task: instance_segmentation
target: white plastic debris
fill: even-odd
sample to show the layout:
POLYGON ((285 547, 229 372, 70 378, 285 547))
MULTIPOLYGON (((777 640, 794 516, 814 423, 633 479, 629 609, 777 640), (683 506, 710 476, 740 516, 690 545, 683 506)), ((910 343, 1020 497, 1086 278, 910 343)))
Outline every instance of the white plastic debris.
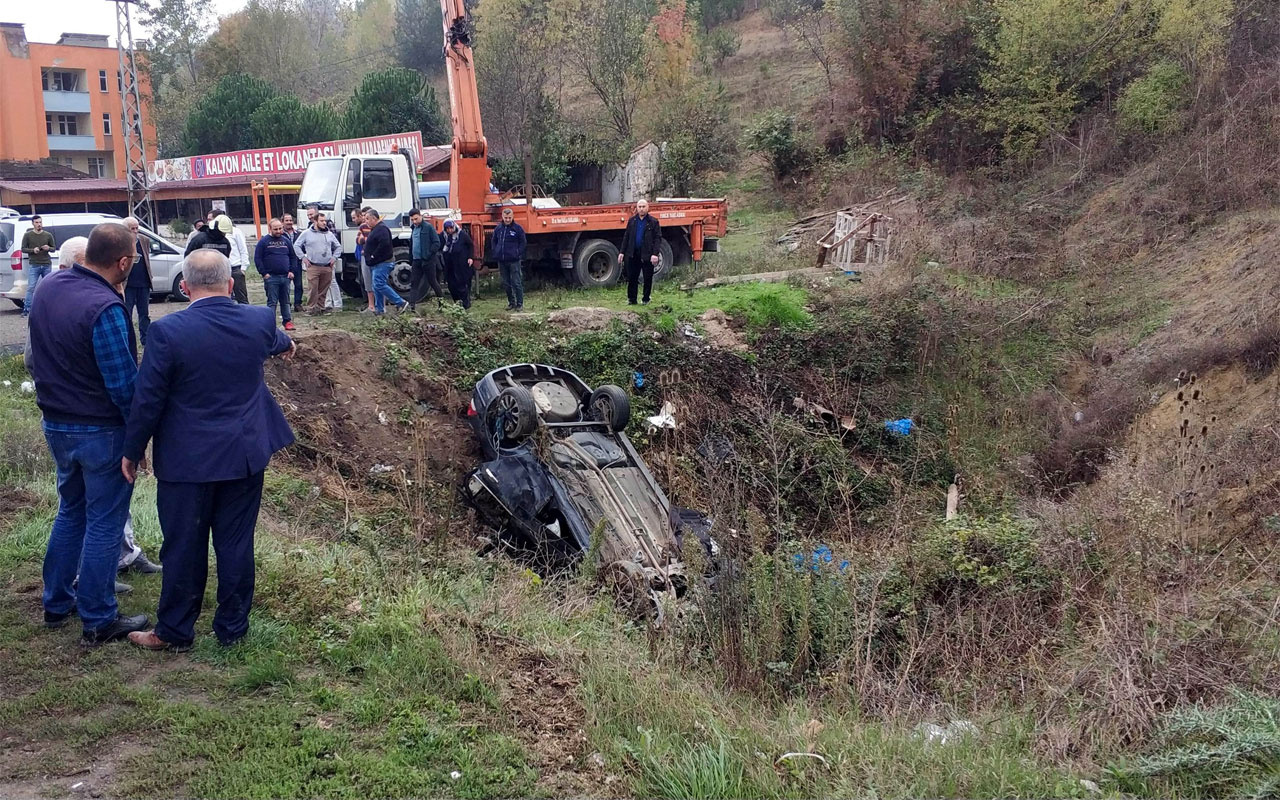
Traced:
POLYGON ((10 387, 13 383, 9 380, 5 380, 2 382, 4 387, 10 387))
POLYGON ((459 780, 462 776, 462 772, 454 770, 450 774, 451 779, 455 780, 459 780))
POLYGON ((966 737, 975 737, 980 734, 978 727, 972 722, 965 720, 956 720, 943 727, 933 723, 922 723, 913 730, 916 737, 922 739, 928 744, 946 745, 953 744, 966 737))
POLYGON ((376 476, 390 473, 394 471, 394 467, 383 464, 374 464, 369 471, 370 476, 376 476))
POLYGON ((34 393, 34 383, 31 381, 23 381, 20 385, 20 390, 25 393, 34 393))
POLYGON ((663 403, 658 415, 652 416, 647 418, 647 422, 650 430, 655 431, 662 429, 672 429, 676 428, 676 421, 674 415, 675 408, 671 402, 669 401, 663 403))
POLYGON ((388 425, 388 418, 385 412, 379 410, 378 417, 379 423, 383 425, 388 425))
POLYGON ((1091 794, 1101 794, 1102 790, 1096 782, 1086 779, 1080 779, 1080 786, 1091 794))

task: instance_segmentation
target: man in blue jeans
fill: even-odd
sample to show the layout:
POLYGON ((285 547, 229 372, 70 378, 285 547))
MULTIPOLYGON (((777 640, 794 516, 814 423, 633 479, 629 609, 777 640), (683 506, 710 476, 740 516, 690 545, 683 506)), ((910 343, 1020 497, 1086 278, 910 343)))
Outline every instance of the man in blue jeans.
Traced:
POLYGON ((390 302, 399 314, 409 304, 389 285, 388 278, 393 267, 394 255, 391 234, 378 212, 371 207, 364 207, 362 213, 370 229, 364 244, 363 255, 371 270, 373 280, 375 301, 375 315, 382 315, 385 311, 385 302, 390 302))
POLYGON ((522 265, 526 250, 526 235, 524 229, 514 221, 514 213, 512 207, 507 207, 502 210, 501 223, 495 227, 491 240, 492 257, 499 263, 502 281, 508 298, 507 311, 523 311, 523 298, 522 265))
POLYGON ((81 644, 92 647, 121 638, 148 625, 147 615, 128 617, 119 615, 114 588, 122 532, 133 490, 119 469, 124 452, 125 420, 132 403, 137 369, 137 347, 121 296, 112 288, 126 280, 136 257, 134 234, 125 226, 115 222, 97 225, 89 236, 84 261, 42 280, 41 303, 33 308, 30 319, 33 376, 46 439, 57 468, 59 510, 52 529, 43 566, 45 627, 60 628, 78 614, 83 626, 81 644))
POLYGON ((294 331, 290 302, 290 286, 294 276, 301 271, 292 239, 286 235, 281 220, 273 218, 268 223, 269 234, 259 239, 255 247, 254 262, 258 271, 264 278, 267 305, 274 311, 278 304, 285 331, 294 331))
POLYGON ((27 281, 27 289, 22 314, 23 318, 29 315, 34 302, 34 296, 37 284, 51 272, 51 253, 55 248, 55 242, 51 232, 43 230, 41 217, 37 215, 31 218, 32 228, 24 234, 21 245, 21 251, 28 258, 27 281))

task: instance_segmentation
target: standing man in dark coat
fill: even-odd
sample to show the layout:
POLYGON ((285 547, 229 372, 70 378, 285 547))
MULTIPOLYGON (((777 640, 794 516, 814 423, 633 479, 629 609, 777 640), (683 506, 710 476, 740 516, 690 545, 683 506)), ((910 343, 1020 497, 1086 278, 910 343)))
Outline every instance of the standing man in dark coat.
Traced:
POLYGON ((137 369, 135 337, 115 285, 125 282, 136 257, 135 238, 126 226, 114 222, 97 225, 90 234, 83 261, 42 279, 41 300, 30 313, 31 362, 37 402, 43 416, 43 431, 56 466, 59 507, 51 531, 43 565, 44 625, 59 629, 78 614, 83 626, 82 644, 93 647, 147 627, 147 616, 121 617, 115 595, 115 576, 132 490, 118 469, 125 441, 125 418, 133 401, 137 369))
POLYGON ((139 344, 145 347, 150 324, 149 305, 152 288, 152 271, 150 263, 150 240, 139 232, 139 221, 134 217, 130 216, 121 221, 136 236, 136 247, 137 257, 125 283, 124 299, 127 318, 131 321, 136 307, 139 344))
POLYGON ((523 311, 523 290, 522 265, 526 251, 526 235, 524 229, 514 221, 514 213, 512 208, 506 207, 502 211, 500 224, 496 226, 491 238, 491 252, 493 257, 499 264, 501 277, 508 299, 507 311, 523 311))
POLYGON ((647 305, 650 301, 654 270, 660 260, 661 228, 659 221, 648 214, 648 202, 644 198, 636 202, 636 213, 628 221, 619 255, 619 263, 624 264, 627 280, 627 295, 629 305, 636 305, 639 276, 644 272, 643 303, 647 305))
POLYGON ((444 224, 444 234, 442 248, 446 279, 452 299, 462 305, 464 309, 469 309, 471 304, 471 282, 474 275, 473 264, 474 247, 470 235, 452 220, 446 220, 444 224))
POLYGON ((426 299, 428 290, 441 302, 443 295, 437 276, 437 263, 441 247, 440 237, 430 220, 423 215, 420 210, 415 208, 409 212, 411 226, 411 286, 409 300, 409 310, 414 311, 418 302, 426 299))
POLYGON ((217 561, 217 607, 212 626, 220 643, 229 647, 245 637, 254 588, 253 544, 266 467, 274 452, 294 442, 293 434, 264 381, 263 363, 273 355, 291 357, 296 348, 290 338, 275 327, 274 312, 266 307, 237 304, 232 300, 233 283, 229 261, 219 253, 195 252, 184 263, 184 291, 192 298, 189 308, 156 321, 140 370, 124 442, 124 456, 118 468, 132 484, 149 440, 153 440, 153 467, 158 482, 157 507, 164 536, 160 557, 165 565, 156 629, 129 635, 132 642, 146 649, 182 651, 191 648, 205 590, 210 534, 217 561))

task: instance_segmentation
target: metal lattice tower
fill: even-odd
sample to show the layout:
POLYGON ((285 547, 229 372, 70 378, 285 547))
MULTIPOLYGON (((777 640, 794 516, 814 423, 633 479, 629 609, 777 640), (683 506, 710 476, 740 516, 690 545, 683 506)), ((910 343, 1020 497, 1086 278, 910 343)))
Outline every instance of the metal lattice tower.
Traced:
POLYGON ((142 106, 129 7, 138 0, 109 0, 115 2, 117 15, 117 45, 119 60, 119 73, 121 78, 122 120, 125 142, 126 178, 129 194, 129 213, 139 220, 143 226, 155 231, 155 216, 147 172, 145 139, 143 135, 142 106))

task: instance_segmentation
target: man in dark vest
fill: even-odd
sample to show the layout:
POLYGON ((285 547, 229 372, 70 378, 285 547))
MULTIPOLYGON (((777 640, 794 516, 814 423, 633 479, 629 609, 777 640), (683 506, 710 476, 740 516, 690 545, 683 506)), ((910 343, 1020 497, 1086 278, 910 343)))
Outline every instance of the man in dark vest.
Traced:
POLYGON ((647 305, 650 301, 654 270, 660 260, 661 228, 659 221, 648 213, 648 201, 641 198, 636 204, 636 212, 627 224, 619 254, 619 262, 625 265, 628 301, 629 305, 637 305, 638 281, 643 272, 643 303, 647 305))
POLYGON ((83 262, 44 278, 40 291, 42 302, 33 307, 30 322, 33 375, 45 435, 57 469, 59 508, 48 543, 43 570, 45 627, 60 628, 77 614, 83 625, 82 644, 93 647, 148 627, 147 615, 128 617, 119 615, 114 588, 122 532, 133 490, 119 470, 124 451, 125 421, 132 403, 137 369, 137 347, 121 296, 112 287, 126 281, 136 257, 135 236, 125 225, 105 222, 91 230, 83 262))
POLYGON ((138 337, 141 346, 146 346, 148 329, 150 325, 149 310, 150 295, 152 290, 152 272, 150 262, 150 240, 139 232, 139 221, 134 217, 130 216, 121 221, 135 235, 137 258, 126 282, 124 291, 126 314, 131 321, 135 307, 137 311, 138 337))

